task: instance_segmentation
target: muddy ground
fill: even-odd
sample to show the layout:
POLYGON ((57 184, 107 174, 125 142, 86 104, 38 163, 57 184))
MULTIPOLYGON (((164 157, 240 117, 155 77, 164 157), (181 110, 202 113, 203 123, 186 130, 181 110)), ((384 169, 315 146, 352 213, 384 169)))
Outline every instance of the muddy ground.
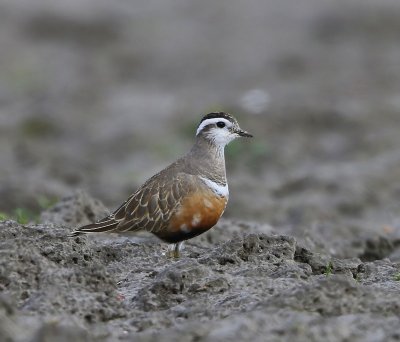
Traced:
POLYGON ((400 3, 396 0, 356 0, 338 1, 300 0, 201 1, 173 0, 132 2, 85 0, 63 2, 15 0, 0 0, 0 219, 0 339, 15 341, 70 340, 205 341, 231 340, 310 341, 387 341, 400 339, 400 45, 400 3), (68 238, 67 233, 77 226, 95 220, 116 207, 147 178, 190 148, 196 125, 204 113, 221 109, 235 114, 243 128, 255 134, 253 141, 237 141, 226 149, 230 199, 224 218, 212 231, 188 242, 180 260, 165 259, 166 246, 149 235, 68 238))
POLYGON ((323 243, 324 253, 308 247, 306 241, 297 240, 289 232, 285 235, 268 225, 241 221, 221 220, 217 227, 207 233, 188 242, 181 258, 176 260, 165 257, 166 245, 149 236, 96 236, 68 238, 70 227, 87 222, 103 215, 106 208, 83 192, 79 192, 42 214, 43 224, 21 225, 13 221, 1 222, 1 253, 0 272, 2 289, 0 319, 0 330, 3 340, 32 341, 70 340, 79 341, 95 340, 172 341, 229 341, 234 340, 339 341, 343 340, 376 341, 398 340, 400 336, 400 271, 399 254, 400 238, 359 238, 352 241, 355 247, 351 258, 337 258, 329 254, 329 242, 323 243))

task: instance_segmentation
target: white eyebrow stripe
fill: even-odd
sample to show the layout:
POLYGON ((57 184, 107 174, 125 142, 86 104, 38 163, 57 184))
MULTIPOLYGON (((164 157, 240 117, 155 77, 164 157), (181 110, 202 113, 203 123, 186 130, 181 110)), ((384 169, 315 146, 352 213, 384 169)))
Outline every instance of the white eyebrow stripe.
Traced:
POLYGON ((203 128, 211 124, 214 124, 221 121, 225 123, 227 125, 225 126, 231 127, 232 125, 232 124, 229 120, 222 118, 215 118, 211 119, 207 119, 202 122, 199 126, 197 130, 196 135, 197 135, 201 132, 203 128))
POLYGON ((226 197, 229 195, 229 190, 227 182, 225 185, 221 185, 207 178, 199 176, 200 179, 205 182, 205 184, 211 188, 215 193, 221 196, 226 197))

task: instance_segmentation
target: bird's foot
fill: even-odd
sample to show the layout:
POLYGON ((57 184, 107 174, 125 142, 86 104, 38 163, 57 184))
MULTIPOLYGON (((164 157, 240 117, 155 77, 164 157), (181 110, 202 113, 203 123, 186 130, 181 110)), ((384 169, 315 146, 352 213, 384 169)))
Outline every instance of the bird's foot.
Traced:
POLYGON ((183 247, 183 242, 179 242, 168 246, 168 250, 166 254, 168 258, 172 258, 176 259, 180 258, 180 252, 183 247))

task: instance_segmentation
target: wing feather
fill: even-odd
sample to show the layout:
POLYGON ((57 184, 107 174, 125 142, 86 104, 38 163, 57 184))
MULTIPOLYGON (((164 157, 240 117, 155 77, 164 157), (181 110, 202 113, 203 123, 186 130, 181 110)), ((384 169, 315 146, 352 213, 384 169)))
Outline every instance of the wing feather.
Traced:
POLYGON ((199 185, 199 179, 195 176, 184 173, 177 173, 175 177, 169 178, 160 174, 158 178, 154 177, 147 182, 112 214, 96 223, 81 227, 71 234, 73 236, 84 233, 99 232, 122 232, 144 230, 155 233, 167 228, 169 220, 179 207, 184 198, 196 190, 199 185))

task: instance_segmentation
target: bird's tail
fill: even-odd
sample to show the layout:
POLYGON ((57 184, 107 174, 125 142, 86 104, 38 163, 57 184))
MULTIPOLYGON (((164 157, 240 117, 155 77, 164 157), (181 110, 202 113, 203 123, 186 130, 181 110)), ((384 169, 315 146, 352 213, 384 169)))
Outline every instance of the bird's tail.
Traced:
POLYGON ((70 234, 69 235, 70 237, 74 237, 79 235, 88 233, 105 232, 111 232, 117 229, 119 222, 114 219, 115 218, 111 218, 107 219, 107 218, 98 222, 86 225, 79 228, 74 231, 70 234))

